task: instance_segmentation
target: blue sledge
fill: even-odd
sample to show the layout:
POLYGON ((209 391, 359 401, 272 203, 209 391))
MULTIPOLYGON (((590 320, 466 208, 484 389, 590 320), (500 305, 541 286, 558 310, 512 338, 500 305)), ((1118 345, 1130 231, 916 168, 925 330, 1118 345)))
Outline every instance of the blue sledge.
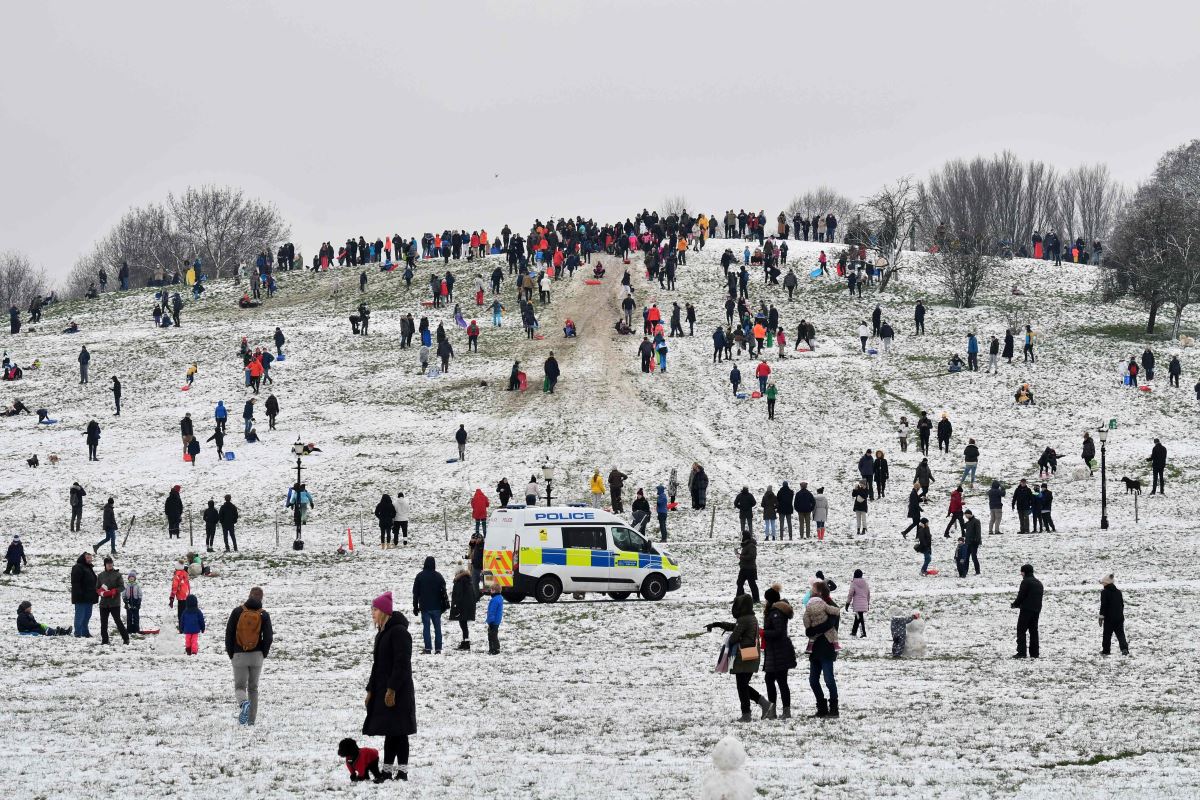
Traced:
POLYGON ((810 272, 809 275, 810 278, 819 278, 822 273, 822 269, 818 268, 810 272))
POLYGON ((451 463, 457 463, 459 459, 457 458, 450 458, 446 460, 446 463, 450 464, 451 463))
POLYGON ((280 354, 276 356, 275 361, 278 362, 282 362, 286 360, 286 354, 282 353, 280 353, 280 354))
POLYGON ((226 451, 224 457, 226 461, 231 461, 235 460, 235 456, 234 452, 226 451))
POLYGON ((39 421, 39 425, 51 425, 56 424, 60 421, 56 419, 48 419, 43 420, 39 421))
POLYGON ((878 354, 878 350, 871 348, 873 349, 868 349, 867 353, 870 355, 874 355, 878 354))

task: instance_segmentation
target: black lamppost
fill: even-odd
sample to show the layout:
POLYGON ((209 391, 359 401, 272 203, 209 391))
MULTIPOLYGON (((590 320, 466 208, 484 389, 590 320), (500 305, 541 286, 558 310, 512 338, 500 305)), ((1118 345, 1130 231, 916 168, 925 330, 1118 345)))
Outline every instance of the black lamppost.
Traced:
POLYGON ((1098 430, 1098 436, 1101 446, 1101 497, 1102 513, 1100 525, 1102 530, 1107 530, 1109 526, 1107 515, 1106 474, 1106 441, 1108 433, 1108 426, 1101 426, 1098 430))
POLYGON ((552 505, 552 485, 554 474, 554 467, 546 463, 541 468, 544 479, 546 483, 546 502, 547 506, 552 505))
MULTIPOLYGON (((296 543, 302 542, 303 509, 301 499, 303 486, 301 477, 302 469, 302 457, 304 453, 304 445, 298 436, 297 441, 293 444, 291 449, 296 458, 296 481, 292 493, 293 516, 296 532, 296 543)), ((297 545, 296 549, 303 545, 297 545)))

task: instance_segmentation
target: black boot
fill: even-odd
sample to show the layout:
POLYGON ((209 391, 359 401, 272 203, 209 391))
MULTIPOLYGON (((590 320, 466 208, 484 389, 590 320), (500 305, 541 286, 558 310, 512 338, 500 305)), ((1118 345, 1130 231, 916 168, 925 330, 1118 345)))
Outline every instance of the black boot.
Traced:
POLYGON ((835 718, 840 716, 839 711, 839 703, 838 699, 834 698, 829 700, 829 716, 835 718))
POLYGON ((826 699, 822 698, 817 698, 817 710, 813 717, 822 718, 829 716, 829 708, 826 699))

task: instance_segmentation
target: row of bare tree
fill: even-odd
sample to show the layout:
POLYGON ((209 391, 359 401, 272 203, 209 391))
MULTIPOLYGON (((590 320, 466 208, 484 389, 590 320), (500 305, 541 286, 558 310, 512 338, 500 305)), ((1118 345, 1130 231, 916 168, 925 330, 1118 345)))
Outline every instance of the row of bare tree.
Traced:
POLYGON ((253 265, 258 253, 274 249, 288 237, 289 230, 281 215, 273 205, 246 196, 242 190, 234 187, 203 186, 189 188, 179 196, 169 195, 165 203, 130 209, 105 237, 99 240, 90 252, 79 258, 66 279, 65 290, 68 296, 82 296, 102 268, 114 282, 123 264, 128 264, 131 286, 145 285, 147 281, 164 276, 168 279, 199 259, 205 274, 212 278, 230 275, 242 264, 253 265))

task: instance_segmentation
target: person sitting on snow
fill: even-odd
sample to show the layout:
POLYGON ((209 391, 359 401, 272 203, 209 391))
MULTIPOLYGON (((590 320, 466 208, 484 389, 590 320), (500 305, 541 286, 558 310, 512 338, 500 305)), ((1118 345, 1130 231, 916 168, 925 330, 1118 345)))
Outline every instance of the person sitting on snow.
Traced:
POLYGON ((1032 405, 1036 404, 1031 390, 1028 383, 1023 383, 1015 394, 1015 402, 1019 405, 1032 405))
POLYGON ((593 274, 594 278, 598 279, 602 279, 604 276, 606 271, 601 263, 597 262, 594 266, 593 270, 593 274))
POLYGON ((614 325, 614 329, 621 335, 628 335, 632 334, 632 330, 624 318, 620 318, 614 325))
POLYGON ((72 631, 71 626, 54 628, 38 623, 33 615, 31 602, 26 600, 19 603, 17 614, 17 629, 20 634, 29 634, 51 636, 62 636, 69 635, 72 631))
POLYGON ((0 416, 8 417, 15 416, 23 412, 29 415, 30 411, 19 399, 15 399, 9 407, 2 412, 0 412, 0 416))
POLYGON ((964 362, 956 352, 951 358, 948 363, 948 371, 952 373, 962 372, 964 362))
POLYGON ((73 320, 69 320, 67 327, 61 333, 67 334, 71 334, 79 332, 79 327, 77 323, 73 320))
POLYGON ((574 322, 569 317, 566 321, 563 329, 565 338, 571 338, 576 336, 576 327, 574 322))
POLYGON ((243 293, 243 295, 238 302, 238 306, 243 309, 254 308, 261 306, 260 302, 251 300, 248 293, 243 293))

